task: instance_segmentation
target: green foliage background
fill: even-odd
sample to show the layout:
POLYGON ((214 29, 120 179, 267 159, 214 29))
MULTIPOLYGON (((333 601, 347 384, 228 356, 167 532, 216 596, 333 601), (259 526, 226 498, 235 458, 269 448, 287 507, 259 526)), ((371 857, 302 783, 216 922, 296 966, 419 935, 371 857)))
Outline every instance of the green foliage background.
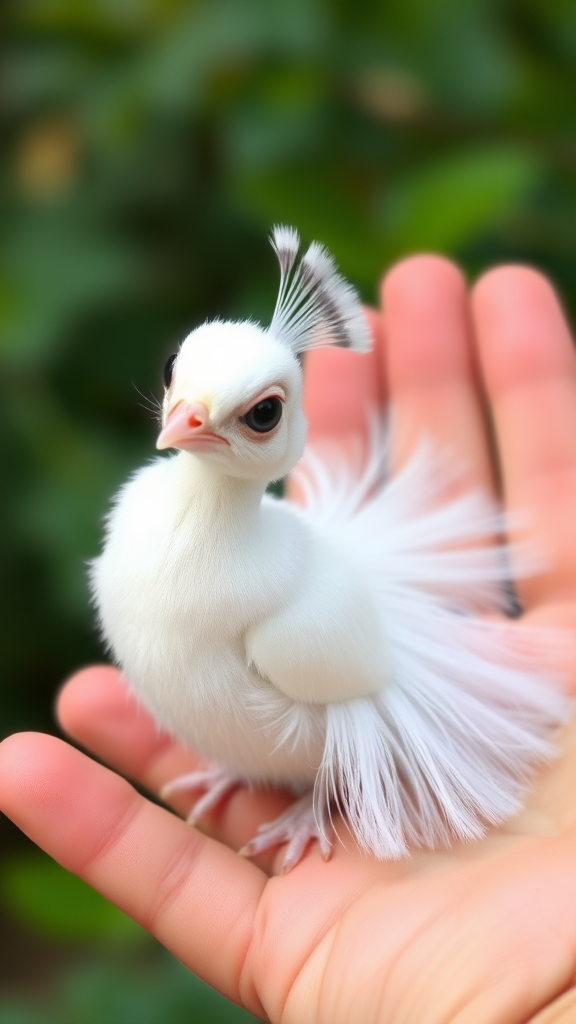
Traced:
MULTIPOLYGON (((295 223, 305 238, 324 240, 368 301, 375 301, 377 277, 390 262, 411 250, 434 249, 457 258, 471 276, 496 260, 529 261, 552 274, 570 310, 576 304, 576 9, 570 0, 138 0, 7 0, 0 14, 0 52, 2 57, 0 196, 0 454, 1 460, 0 599, 3 669, 0 731, 53 726, 51 704, 57 683, 78 664, 100 656, 85 587, 85 561, 96 553, 109 497, 130 471, 153 453, 154 419, 140 407, 160 396, 163 361, 191 326, 213 315, 268 317, 273 304, 277 272, 266 238, 272 222, 295 223)), ((23 885, 20 900, 4 897, 8 919, 59 942, 58 913, 40 922, 28 913, 23 885)), ((92 968, 71 986, 91 992, 99 970, 115 992, 119 977, 101 964, 95 943, 103 923, 87 912, 92 968)), ((164 1016, 159 1015, 135 1020, 224 1020, 222 1007, 187 1016, 177 1000, 164 1016)), ((25 864, 38 906, 52 883, 34 889, 38 859, 25 864)), ((61 1021, 72 997, 64 981, 54 997, 61 1021)), ((38 1020, 11 997, 9 1021, 38 1020)), ((160 992, 176 984, 163 960, 155 984, 160 992)), ((181 1005, 200 1006, 196 987, 181 1005)), ((97 1021, 114 1019, 103 1003, 97 1021)), ((137 1001, 138 986, 118 998, 137 1001)), ((14 889, 7 873, 3 892, 14 889)))

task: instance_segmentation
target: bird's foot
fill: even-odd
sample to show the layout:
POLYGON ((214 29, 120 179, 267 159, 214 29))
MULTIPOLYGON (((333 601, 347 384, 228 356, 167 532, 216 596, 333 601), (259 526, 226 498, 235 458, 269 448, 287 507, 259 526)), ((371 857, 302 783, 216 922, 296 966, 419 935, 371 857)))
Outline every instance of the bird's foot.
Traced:
POLYGON ((319 821, 314 811, 312 791, 294 803, 281 815, 273 821, 260 826, 257 835, 244 846, 239 852, 241 856, 251 857, 282 844, 288 843, 282 862, 281 874, 286 874, 299 863, 310 843, 317 840, 324 861, 330 860, 333 845, 332 841, 333 831, 331 823, 324 814, 319 821))
POLYGON ((227 798, 237 789, 243 785, 242 781, 236 776, 232 775, 227 769, 217 764, 210 764, 191 773, 174 778, 163 786, 160 792, 161 799, 166 799, 176 793, 189 792, 202 792, 203 794, 194 804, 187 818, 189 824, 194 825, 206 814, 227 798))

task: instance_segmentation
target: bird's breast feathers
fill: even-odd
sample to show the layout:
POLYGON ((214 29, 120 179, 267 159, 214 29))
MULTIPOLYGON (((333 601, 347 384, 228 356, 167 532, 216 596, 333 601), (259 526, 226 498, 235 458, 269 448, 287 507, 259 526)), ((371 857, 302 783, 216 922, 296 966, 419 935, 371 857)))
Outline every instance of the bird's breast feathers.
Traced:
POLYGON ((359 575, 340 553, 317 537, 288 503, 264 499, 255 531, 245 530, 235 521, 223 523, 192 500, 186 512, 176 510, 170 490, 174 459, 162 459, 140 471, 121 491, 109 521, 107 542, 103 554, 94 564, 92 578, 104 635, 135 690, 161 725, 204 750, 210 738, 202 736, 202 709, 209 709, 206 726, 214 735, 214 707, 219 705, 251 720, 251 730, 261 728, 258 719, 269 695, 271 707, 279 700, 314 705, 356 697, 381 690, 386 680, 386 660, 377 609, 359 575), (254 696, 259 711, 249 707, 254 696))

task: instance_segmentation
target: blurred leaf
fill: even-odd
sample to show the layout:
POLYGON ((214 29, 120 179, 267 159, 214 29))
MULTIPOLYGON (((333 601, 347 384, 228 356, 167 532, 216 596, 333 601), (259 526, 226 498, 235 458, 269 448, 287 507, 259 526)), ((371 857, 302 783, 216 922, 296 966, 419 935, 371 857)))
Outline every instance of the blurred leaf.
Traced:
POLYGON ((26 854, 5 859, 0 864, 0 901, 21 924, 30 930, 53 939, 111 943, 126 946, 138 945, 148 940, 147 933, 85 883, 39 851, 33 851, 26 854))
POLYGON ((323 120, 327 116, 326 99, 322 85, 314 76, 306 76, 301 73, 295 81, 293 76, 267 76, 265 90, 258 87, 254 96, 251 89, 247 94, 237 96, 226 120, 224 141, 227 157, 238 170, 260 173, 270 165, 282 166, 288 158, 293 161, 316 145, 323 120))
POLYGON ((51 996, 35 1007, 32 1000, 0 1000, 0 1018, 3 1024, 248 1024, 256 1018, 228 1001, 194 976, 167 954, 154 950, 155 955, 134 963, 134 957, 113 964, 106 960, 68 969, 59 980, 51 996))
POLYGON ((249 69, 255 61, 267 56, 277 58, 311 55, 323 44, 327 28, 321 7, 306 0, 292 0, 288 5, 281 0, 220 0, 216 2, 203 1, 181 7, 165 28, 135 59, 126 60, 119 74, 112 77, 113 89, 105 89, 109 102, 121 106, 138 104, 153 113, 181 117, 208 99, 210 84, 221 69, 240 62, 249 69))
POLYGON ((50 50, 30 51, 16 47, 7 57, 3 71, 4 79, 3 85, 5 106, 13 113, 24 114, 31 112, 32 116, 42 108, 68 105, 79 85, 90 73, 90 62, 78 52, 74 51, 69 45, 62 44, 50 50))
POLYGON ((13 998, 8 998, 4 999, 0 999, 0 1013, 3 1024, 49 1024, 52 1019, 52 1015, 47 1016, 46 1010, 39 1007, 29 1006, 24 1005, 19 1001, 13 998))
POLYGON ((126 244, 105 235, 97 225, 88 223, 73 211, 64 216, 53 209, 41 215, 40 211, 33 217, 22 217, 12 232, 6 232, 0 243, 0 273, 4 278, 2 287, 10 298, 0 306, 0 359, 15 363, 29 362, 54 349, 75 317, 129 289, 139 279, 140 265, 136 253, 126 244))
POLYGON ((536 186, 542 174, 541 163, 528 152, 512 148, 495 146, 454 153, 402 179, 387 188, 381 208, 379 221, 388 244, 398 255, 416 249, 436 250, 448 253, 456 251, 476 238, 497 228, 522 202, 528 191, 536 186))
POLYGON ((69 975, 63 988, 63 1002, 67 1010, 66 1024, 76 1024, 81 1020, 83 1024, 185 1024, 191 1021, 195 1024, 246 1024, 254 1018, 222 997, 183 968, 181 964, 167 956, 163 956, 157 965, 151 964, 146 973, 107 968, 105 974, 101 967, 69 975))
POLYGON ((14 20, 18 25, 32 27, 48 32, 67 31, 74 29, 89 33, 97 38, 138 34, 156 26, 161 19, 164 7, 170 15, 179 5, 177 1, 169 3, 164 0, 84 0, 80 3, 70 0, 22 0, 14 20))

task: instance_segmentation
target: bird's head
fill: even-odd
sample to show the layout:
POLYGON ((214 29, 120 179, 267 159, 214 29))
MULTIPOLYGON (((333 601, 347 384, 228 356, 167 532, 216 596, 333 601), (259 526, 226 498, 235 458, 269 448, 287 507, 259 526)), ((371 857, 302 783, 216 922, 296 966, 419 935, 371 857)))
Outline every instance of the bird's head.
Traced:
POLYGON ((158 448, 178 448, 210 461, 229 475, 259 479, 267 482, 284 476, 300 458, 304 445, 306 425, 301 406, 302 375, 299 362, 292 352, 254 323, 214 321, 197 328, 184 341, 178 354, 166 363, 163 427, 157 443, 158 448))
POLYGON ((272 239, 281 267, 280 293, 269 329, 252 322, 208 322, 192 332, 166 364, 162 427, 157 448, 179 448, 209 461, 224 474, 269 482, 285 475, 298 462, 304 447, 306 424, 301 405, 302 377, 299 354, 312 347, 334 343, 366 352, 370 345, 370 337, 357 294, 337 272, 332 259, 324 249, 314 242, 298 262, 299 237, 292 228, 275 228, 272 239))

